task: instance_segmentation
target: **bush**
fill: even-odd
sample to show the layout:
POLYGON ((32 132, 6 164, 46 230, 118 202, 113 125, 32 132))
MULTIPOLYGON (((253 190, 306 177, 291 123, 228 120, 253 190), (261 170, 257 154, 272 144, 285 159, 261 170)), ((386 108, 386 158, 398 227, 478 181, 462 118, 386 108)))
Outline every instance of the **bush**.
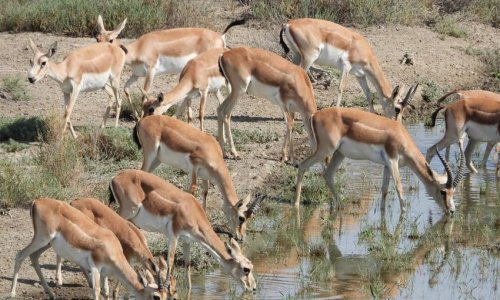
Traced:
POLYGON ((36 31, 73 36, 94 36, 96 32, 97 16, 102 15, 106 26, 112 29, 127 17, 127 24, 123 32, 123 36, 130 37, 137 37, 147 32, 166 27, 187 27, 196 25, 196 21, 203 20, 204 6, 177 0, 110 0, 106 1, 94 0, 81 1, 65 0, 41 0, 37 1, 17 0, 4 0, 2 5, 3 12, 0 12, 0 31, 36 31))
POLYGON ((31 99, 31 97, 29 93, 28 93, 26 89, 25 80, 18 76, 9 76, 11 77, 6 77, 2 79, 2 89, 9 94, 11 99, 14 101, 26 101, 31 99))
POLYGON ((140 153, 131 136, 131 130, 127 128, 107 128, 103 130, 95 130, 87 132, 83 132, 78 140, 79 144, 79 148, 78 153, 81 157, 93 160, 112 160, 116 161, 127 160, 135 160, 140 159, 140 153))

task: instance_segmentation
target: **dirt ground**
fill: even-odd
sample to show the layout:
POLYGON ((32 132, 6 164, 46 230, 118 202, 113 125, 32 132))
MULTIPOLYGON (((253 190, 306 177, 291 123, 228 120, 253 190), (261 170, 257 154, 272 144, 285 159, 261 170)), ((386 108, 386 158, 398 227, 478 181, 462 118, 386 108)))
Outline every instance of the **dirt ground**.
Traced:
MULTIPOLYGON (((488 49, 499 48, 499 29, 475 23, 461 24, 469 35, 465 38, 444 37, 424 27, 378 26, 360 30, 370 41, 389 82, 393 86, 403 83, 407 85, 424 81, 431 81, 449 90, 456 88, 469 89, 481 87, 487 76, 483 71, 484 67, 476 56, 467 55, 463 50, 469 47, 488 49), (408 52, 414 59, 415 65, 403 65, 398 61, 408 52)), ((54 59, 59 62, 74 49, 93 43, 93 38, 71 38, 39 33, 24 33, 14 34, 0 32, 0 78, 16 75, 26 78, 32 53, 28 46, 28 38, 32 39, 42 49, 46 50, 51 43, 58 41, 58 49, 54 59)), ((267 145, 248 145, 240 154, 242 160, 227 160, 240 197, 265 183, 266 176, 279 164, 279 151, 283 140, 279 140, 267 145)), ((33 232, 28 210, 14 209, 7 214, 0 216, 0 239, 2 243, 0 254, 0 297, 5 297, 10 289, 15 254, 29 243, 33 232)), ((47 115, 54 112, 62 115, 63 95, 55 81, 47 78, 27 87, 32 96, 30 101, 14 102, 6 98, 0 98, 0 110, 3 117, 47 115)), ((280 110, 265 100, 247 96, 239 102, 233 113, 233 128, 248 129, 259 128, 284 134, 285 126, 280 110)), ((227 43, 229 47, 247 46, 258 47, 282 53, 279 44, 279 27, 264 29, 251 21, 248 25, 233 28, 227 35, 227 43)), ((103 90, 79 95, 71 120, 76 125, 99 125, 106 105, 107 97, 103 90)), ((67 265, 63 274, 67 285, 55 291, 58 296, 65 298, 80 298, 91 297, 91 290, 87 288, 84 278, 67 265)), ((26 298, 41 298, 45 296, 34 271, 26 260, 21 269, 17 295, 26 298)), ((316 87, 315 92, 319 106, 329 104, 337 95, 336 87, 338 82, 334 81, 330 88, 316 87)), ((153 94, 173 88, 178 75, 161 75, 154 79, 153 94)), ((216 132, 216 97, 210 96, 206 111, 208 132, 216 132)), ((55 255, 49 250, 41 259, 42 268, 46 268, 46 277, 53 287, 55 255)), ((354 77, 348 76, 344 99, 348 102, 363 94, 354 77)), ((130 73, 127 66, 121 80, 123 85, 130 73)), ((220 30, 230 21, 227 16, 222 24, 213 30, 220 30)), ((134 123, 121 121, 120 126, 132 127, 134 123)), ((306 138, 304 134, 295 139, 297 145, 306 138)), ((421 91, 416 94, 417 110, 421 91)), ((0 151, 0 156, 5 158, 7 154, 0 151)), ((131 40, 122 40, 126 46, 131 40)), ((308 152, 305 146, 303 155, 308 152)), ((135 94, 140 92, 134 88, 135 94)))

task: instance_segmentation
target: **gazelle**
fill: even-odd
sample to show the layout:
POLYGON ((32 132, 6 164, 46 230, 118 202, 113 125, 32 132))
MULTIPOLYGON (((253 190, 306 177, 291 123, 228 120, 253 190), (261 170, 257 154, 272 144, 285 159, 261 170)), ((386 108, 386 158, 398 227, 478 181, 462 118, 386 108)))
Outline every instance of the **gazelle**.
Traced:
MULTIPOLYGON (((56 63, 50 60, 57 50, 57 42, 54 42, 46 53, 42 53, 31 39, 29 39, 29 45, 34 54, 31 63, 31 68, 28 73, 28 78, 30 82, 34 84, 40 80, 46 75, 55 80, 60 86, 63 92, 64 96, 65 113, 64 114, 65 121, 63 131, 69 126, 72 136, 77 137, 70 119, 73 108, 77 98, 80 92, 90 91, 107 88, 106 85, 108 82, 112 90, 106 93, 114 95, 117 113, 115 120, 115 126, 118 126, 119 113, 121 106, 121 100, 119 94, 120 77, 125 61, 125 54, 127 51, 125 47, 108 44, 94 44, 77 49, 69 54, 62 62, 56 63)), ((102 127, 104 127, 113 104, 109 101, 103 117, 102 127)))
MULTIPOLYGON (((250 195, 239 201, 230 173, 225 164, 222 152, 217 142, 213 137, 182 121, 171 117, 154 115, 143 118, 139 121, 134 129, 134 139, 142 149, 144 158, 141 170, 151 172, 162 162, 183 170, 191 176, 191 194, 195 193, 197 176, 201 178, 203 183, 203 208, 206 209, 206 202, 210 179, 217 186, 223 198, 223 208, 226 215, 229 219, 235 237, 240 240, 244 239, 248 220, 255 214, 260 198, 250 204, 250 195)), ((159 95, 161 102, 162 94, 159 95)))
MULTIPOLYGON (((146 77, 144 86, 144 90, 149 93, 155 75, 174 73, 178 73, 183 69, 187 62, 201 53, 213 48, 225 48, 225 40, 224 36, 231 27, 244 24, 246 23, 246 19, 232 21, 225 29, 222 34, 207 29, 199 28, 183 28, 169 29, 147 33, 143 35, 127 46, 126 64, 130 66, 132 70, 132 75, 127 81, 124 88, 126 97, 131 103, 129 87, 140 77, 146 77)), ((106 42, 115 43, 118 31, 125 26, 126 19, 113 31, 106 31, 104 27, 102 18, 99 14, 98 21, 99 33, 96 38, 98 42, 106 42)))
POLYGON ((190 242, 199 242, 216 259, 226 272, 230 273, 247 291, 256 291, 256 282, 253 275, 253 266, 250 260, 244 256, 237 242, 231 238, 229 243, 223 243, 219 237, 214 231, 203 209, 194 196, 179 189, 173 185, 154 175, 140 170, 123 170, 113 178, 110 184, 110 203, 117 201, 119 205, 119 214, 145 230, 165 234, 168 239, 167 278, 171 277, 177 241, 179 237, 185 238, 183 251, 186 265, 188 269, 188 284, 191 289, 190 270, 190 242))
POLYGON ((239 157, 233 142, 230 126, 230 119, 232 110, 241 96, 245 93, 265 98, 280 107, 284 115, 287 125, 282 152, 282 160, 286 162, 289 158, 293 163, 293 148, 291 135, 294 121, 294 112, 300 113, 313 148, 313 138, 311 134, 309 118, 317 110, 316 103, 311 83, 305 71, 276 54, 262 49, 254 48, 236 48, 224 52, 220 58, 219 63, 222 73, 228 81, 231 87, 230 93, 218 108, 218 138, 221 148, 224 149, 224 132, 229 143, 231 154, 235 157, 239 157))
POLYGON ((55 298, 44 277, 38 261, 40 255, 51 246, 57 254, 75 263, 91 273, 91 281, 93 289, 94 299, 99 299, 100 289, 100 277, 101 273, 110 275, 118 279, 127 286, 128 290, 134 293, 136 299, 161 299, 156 293, 156 289, 149 287, 140 281, 141 278, 128 263, 124 255, 119 241, 113 232, 98 225, 77 209, 61 201, 47 198, 43 198, 33 201, 30 211, 34 229, 34 235, 31 243, 16 255, 16 259, 11 293, 11 297, 15 297, 19 270, 24 260, 29 256, 44 289, 51 299, 55 298))
POLYGON ((368 84, 368 80, 374 85, 380 103, 386 116, 392 118, 394 105, 393 93, 387 80, 367 39, 362 35, 354 31, 335 23, 324 20, 305 18, 303 19, 294 19, 283 25, 280 34, 280 42, 286 54, 291 50, 293 54, 293 62, 302 67, 310 74, 309 70, 313 63, 332 66, 340 70, 340 82, 338 88, 338 95, 336 106, 340 107, 346 75, 350 73, 355 76, 368 100, 370 111, 374 112, 372 95, 368 84))
MULTIPOLYGON (((160 275, 160 267, 166 267, 166 263, 160 259, 160 266, 154 262, 153 256, 148 247, 147 242, 145 237, 137 227, 130 222, 124 219, 111 209, 99 200, 91 198, 80 198, 72 201, 70 205, 80 211, 96 223, 101 226, 112 231, 119 240, 122 247, 124 256, 131 265, 141 265, 146 271, 146 278, 148 283, 156 284, 152 274, 160 275)), ((61 257, 58 255, 56 270, 56 282, 60 287, 62 284, 61 268, 62 262, 61 257)), ((113 293, 116 299, 118 295, 119 283, 118 281, 113 293)), ((170 281, 170 286, 175 290, 175 285, 170 281)), ((159 276, 157 282, 161 282, 159 276)))
POLYGON ((401 181, 399 174, 399 165, 406 165, 417 175, 424 185, 429 195, 435 199, 439 205, 444 207, 445 213, 452 213, 456 210, 453 198, 454 190, 462 178, 465 165, 462 151, 461 166, 454 180, 448 163, 439 155, 447 174, 446 185, 442 187, 441 178, 432 170, 419 150, 408 132, 400 122, 353 108, 328 108, 317 112, 311 118, 311 125, 317 145, 314 153, 299 164, 295 200, 295 205, 299 207, 302 182, 304 173, 315 163, 329 155, 333 156, 324 174, 325 179, 330 190, 334 195, 337 207, 339 203, 334 180, 335 173, 344 157, 360 160, 367 160, 384 165, 382 192, 382 199, 386 199, 390 177, 393 179, 400 203, 401 211, 405 210, 405 206, 401 181))
POLYGON ((486 165, 487 160, 491 151, 500 140, 500 95, 492 92, 480 90, 471 90, 469 91, 453 91, 438 99, 438 103, 441 103, 444 99, 456 93, 459 97, 457 101, 451 104, 444 106, 440 106, 432 115, 432 126, 434 126, 436 118, 439 112, 444 109, 446 129, 444 136, 438 143, 428 149, 426 158, 429 163, 437 151, 447 147, 447 157, 449 154, 449 146, 463 137, 465 133, 468 135, 469 139, 465 152, 466 164, 470 171, 476 173, 477 171, 473 164, 471 157, 475 147, 480 142, 488 142, 483 159, 482 165, 486 165))
POLYGON ((181 115, 186 105, 188 108, 188 123, 192 121, 191 106, 191 99, 199 95, 200 99, 199 118, 201 131, 204 131, 204 116, 205 102, 209 92, 215 92, 220 105, 224 99, 221 93, 221 88, 227 85, 225 77, 220 72, 218 64, 219 57, 227 49, 221 48, 215 48, 206 51, 189 61, 186 65, 181 73, 178 84, 169 92, 164 95, 164 97, 147 101, 143 104, 143 115, 160 115, 167 111, 169 107, 179 102, 184 100, 182 106, 177 109, 176 116, 181 115))

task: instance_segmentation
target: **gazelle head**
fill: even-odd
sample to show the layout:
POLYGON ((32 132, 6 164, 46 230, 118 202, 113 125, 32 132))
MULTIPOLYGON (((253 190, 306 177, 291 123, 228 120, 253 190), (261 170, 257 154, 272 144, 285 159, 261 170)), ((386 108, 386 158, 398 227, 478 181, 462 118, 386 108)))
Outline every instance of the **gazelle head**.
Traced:
POLYGON ((391 95, 391 102, 394 103, 394 119, 401 123, 402 117, 405 110, 409 107, 413 107, 411 102, 417 89, 419 85, 418 83, 409 88, 404 98, 403 97, 404 91, 403 93, 404 87, 396 86, 393 91, 391 95))
POLYGON ((428 170, 434 179, 435 183, 430 191, 428 187, 428 191, 439 204, 444 207, 445 212, 453 214, 455 211, 455 206, 454 202, 453 197, 455 190, 462 178, 464 174, 465 170, 465 156, 463 151, 463 147, 460 143, 460 152, 461 156, 459 169, 454 179, 448 162, 443 158, 436 147, 436 151, 440 160, 444 166, 447 176, 446 182, 443 187, 436 175, 431 169, 427 163, 428 170))
MULTIPOLYGON (((165 94, 161 93, 156 98, 148 96, 145 91, 141 89, 142 94, 143 92, 142 117, 145 117, 151 115, 155 115, 156 108, 161 107, 164 101, 164 95, 165 94)), ((164 108, 168 110, 168 107, 164 108)))
POLYGON ((140 281, 144 288, 143 290, 138 293, 135 293, 136 299, 153 300, 166 300, 167 298, 167 293, 162 289, 161 285, 157 285, 156 283, 148 283, 146 279, 143 275, 139 273, 138 276, 140 281))
POLYGON ((97 21, 98 28, 99 32, 96 36, 95 39, 96 37, 97 42, 106 42, 113 43, 124 28, 126 24, 127 20, 126 17, 124 20, 121 24, 117 26, 114 30, 110 31, 106 31, 106 30, 103 24, 103 20, 101 16, 102 15, 99 15, 97 21))
POLYGON ((226 251, 232 259, 228 263, 224 265, 227 271, 244 287, 246 291, 256 291, 256 283, 255 279, 253 275, 253 265, 250 260, 243 255, 239 245, 232 237, 229 243, 225 242, 226 251))
POLYGON ((254 216, 260 207, 262 201, 264 197, 261 195, 257 196, 255 200, 250 204, 251 196, 250 194, 243 199, 237 202, 234 208, 238 212, 235 214, 231 214, 234 216, 232 222, 232 226, 235 232, 235 238, 240 241, 243 241, 246 235, 246 229, 249 219, 254 216))
POLYGON ((47 74, 48 68, 49 59, 56 53, 57 47, 57 42, 55 42, 51 45, 46 53, 42 53, 37 47, 35 43, 29 38, 29 45, 34 55, 30 61, 31 67, 28 73, 28 79, 30 83, 35 83, 41 79, 47 74))

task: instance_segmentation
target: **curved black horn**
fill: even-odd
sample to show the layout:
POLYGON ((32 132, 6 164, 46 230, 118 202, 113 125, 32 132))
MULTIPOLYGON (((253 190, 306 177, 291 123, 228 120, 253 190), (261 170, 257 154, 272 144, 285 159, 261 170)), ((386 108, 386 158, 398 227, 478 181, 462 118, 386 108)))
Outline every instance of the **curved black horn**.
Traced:
POLYGON ((453 188, 456 188, 462 179, 465 172, 465 157, 463 147, 463 145, 460 141, 459 143, 459 147, 461 156, 460 161, 460 166, 457 174, 453 181, 453 185, 452 183, 453 188))
POLYGON ((409 89, 406 96, 402 102, 401 104, 403 108, 409 105, 414 97, 413 97, 419 85, 418 83, 417 83, 409 89))
MULTIPOLYGON (((160 263, 157 265, 158 264, 154 264, 157 277, 158 290, 160 291, 164 286, 163 285, 161 276, 160 263)), ((160 258, 157 259, 160 261, 160 258)))
POLYGON ((438 156, 445 168, 447 175, 446 189, 447 188, 451 188, 452 186, 452 181, 453 179, 451 169, 448 163, 444 159, 441 155, 436 145, 435 148, 435 149, 438 156))
POLYGON ((213 229, 215 233, 220 234, 224 234, 228 235, 229 238, 233 238, 234 237, 232 232, 225 226, 224 225, 214 224, 213 226, 212 224, 212 229, 213 229))
POLYGON ((264 195, 260 194, 258 194, 255 200, 251 203, 249 207, 245 213, 245 215, 248 219, 250 217, 257 212, 260 208, 262 202, 265 197, 264 195))

